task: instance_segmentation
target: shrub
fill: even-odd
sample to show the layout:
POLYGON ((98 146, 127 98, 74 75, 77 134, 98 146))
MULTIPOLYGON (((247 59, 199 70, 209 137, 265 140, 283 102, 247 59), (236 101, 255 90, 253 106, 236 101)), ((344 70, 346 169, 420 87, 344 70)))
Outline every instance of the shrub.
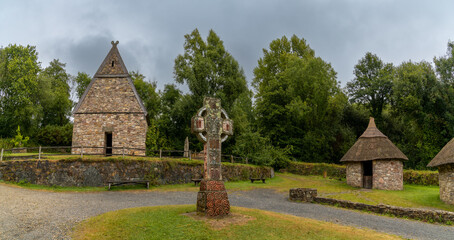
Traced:
POLYGON ((72 138, 73 126, 72 124, 67 124, 63 126, 49 125, 48 125, 40 129, 37 134, 36 137, 37 142, 42 145, 47 146, 71 146, 72 142, 72 138))
POLYGON ((438 177, 438 171, 433 171, 423 170, 425 171, 419 170, 404 170, 403 178, 405 183, 411 184, 426 185, 437 185, 439 184, 438 177))
POLYGON ((346 176, 346 167, 341 165, 332 164, 324 163, 317 163, 295 162, 290 162, 287 168, 287 171, 294 174, 305 175, 323 175, 323 172, 326 171, 328 176, 338 178, 345 178, 346 176))
POLYGON ((15 147, 24 147, 27 143, 29 139, 29 137, 23 137, 20 131, 20 127, 19 125, 16 131, 17 134, 16 135, 12 140, 11 138, 11 142, 14 146, 15 147))

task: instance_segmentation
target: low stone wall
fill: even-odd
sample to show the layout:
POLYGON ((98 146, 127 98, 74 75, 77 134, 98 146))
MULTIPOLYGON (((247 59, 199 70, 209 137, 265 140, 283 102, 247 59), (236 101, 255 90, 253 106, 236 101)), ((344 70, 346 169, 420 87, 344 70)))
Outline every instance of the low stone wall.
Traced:
MULTIPOLYGON (((203 161, 167 160, 129 160, 107 159, 103 160, 75 159, 64 159, 60 160, 44 160, 0 161, 0 180, 15 182, 23 181, 34 184, 53 186, 102 186, 106 185, 108 181, 114 181, 134 179, 138 179, 149 180, 151 185, 190 183, 192 178, 201 178, 203 173, 203 161)), ((249 180, 250 177, 259 177, 263 176, 267 178, 274 177, 274 172, 272 168, 238 164, 223 164, 222 169, 222 175, 224 180, 228 181, 249 180)))
POLYGON ((289 199, 293 201, 299 201, 308 202, 312 202, 313 200, 317 195, 317 191, 316 189, 308 188, 291 188, 289 194, 289 199))
POLYGON ((430 210, 411 208, 398 207, 394 206, 386 205, 378 204, 380 205, 370 205, 361 203, 357 203, 345 200, 341 200, 329 198, 317 197, 317 193, 316 189, 300 188, 296 189, 290 189, 290 200, 299 200, 304 202, 310 202, 311 198, 313 203, 318 203, 327 204, 339 207, 351 209, 367 211, 382 214, 389 214, 393 215, 397 217, 409 218, 419 220, 430 221, 442 223, 446 224, 450 224, 454 223, 454 212, 445 211, 441 210, 430 210), (294 194, 299 193, 298 197, 299 196, 305 196, 299 199, 294 197, 292 199, 292 194, 294 194), (306 195, 310 195, 307 201, 305 201, 306 195))

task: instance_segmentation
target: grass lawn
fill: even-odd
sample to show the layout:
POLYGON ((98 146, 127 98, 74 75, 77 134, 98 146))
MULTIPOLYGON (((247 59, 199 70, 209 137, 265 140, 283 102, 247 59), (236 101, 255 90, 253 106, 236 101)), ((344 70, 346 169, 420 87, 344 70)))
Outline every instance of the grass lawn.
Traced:
MULTIPOLYGON (((73 238, 77 240, 84 239, 202 239, 287 239, 380 239, 402 239, 396 236, 380 233, 367 229, 360 229, 309 219, 276 213, 252 209, 232 207, 232 213, 249 219, 249 221, 236 224, 231 224, 217 230, 202 220, 197 220, 181 214, 195 211, 195 205, 180 205, 178 206, 143 207, 109 212, 84 221, 76 227, 73 233, 73 238)), ((216 223, 223 220, 215 219, 211 221, 216 223)))

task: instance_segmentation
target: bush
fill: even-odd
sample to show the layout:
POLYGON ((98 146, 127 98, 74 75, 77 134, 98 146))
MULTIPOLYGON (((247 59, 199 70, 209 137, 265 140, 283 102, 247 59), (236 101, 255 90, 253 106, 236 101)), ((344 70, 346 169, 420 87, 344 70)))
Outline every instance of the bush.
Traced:
POLYGON ((294 162, 290 162, 287 168, 287 171, 294 174, 305 175, 323 175, 323 172, 326 171, 328 176, 338 178, 345 178, 346 176, 346 167, 341 165, 332 164, 324 163, 316 163, 294 162))
POLYGON ((48 125, 44 127, 39 130, 36 136, 36 139, 38 143, 44 146, 71 146, 72 142, 72 138, 73 126, 72 124, 67 124, 63 126, 49 125, 48 125))
POLYGON ((437 185, 439 184, 438 175, 438 171, 433 171, 423 170, 425 171, 419 170, 404 170, 403 178, 405 183, 409 184, 426 185, 437 185))

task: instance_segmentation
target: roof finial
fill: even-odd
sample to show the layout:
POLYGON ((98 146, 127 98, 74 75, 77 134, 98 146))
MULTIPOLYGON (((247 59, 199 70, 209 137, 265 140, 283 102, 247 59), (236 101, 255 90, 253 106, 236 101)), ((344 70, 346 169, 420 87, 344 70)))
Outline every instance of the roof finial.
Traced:
POLYGON ((114 46, 112 47, 116 47, 118 45, 119 41, 117 40, 116 42, 112 41, 111 40, 111 44, 114 46))
POLYGON ((376 125, 373 117, 370 117, 370 120, 367 128, 375 127, 376 129, 376 125))

